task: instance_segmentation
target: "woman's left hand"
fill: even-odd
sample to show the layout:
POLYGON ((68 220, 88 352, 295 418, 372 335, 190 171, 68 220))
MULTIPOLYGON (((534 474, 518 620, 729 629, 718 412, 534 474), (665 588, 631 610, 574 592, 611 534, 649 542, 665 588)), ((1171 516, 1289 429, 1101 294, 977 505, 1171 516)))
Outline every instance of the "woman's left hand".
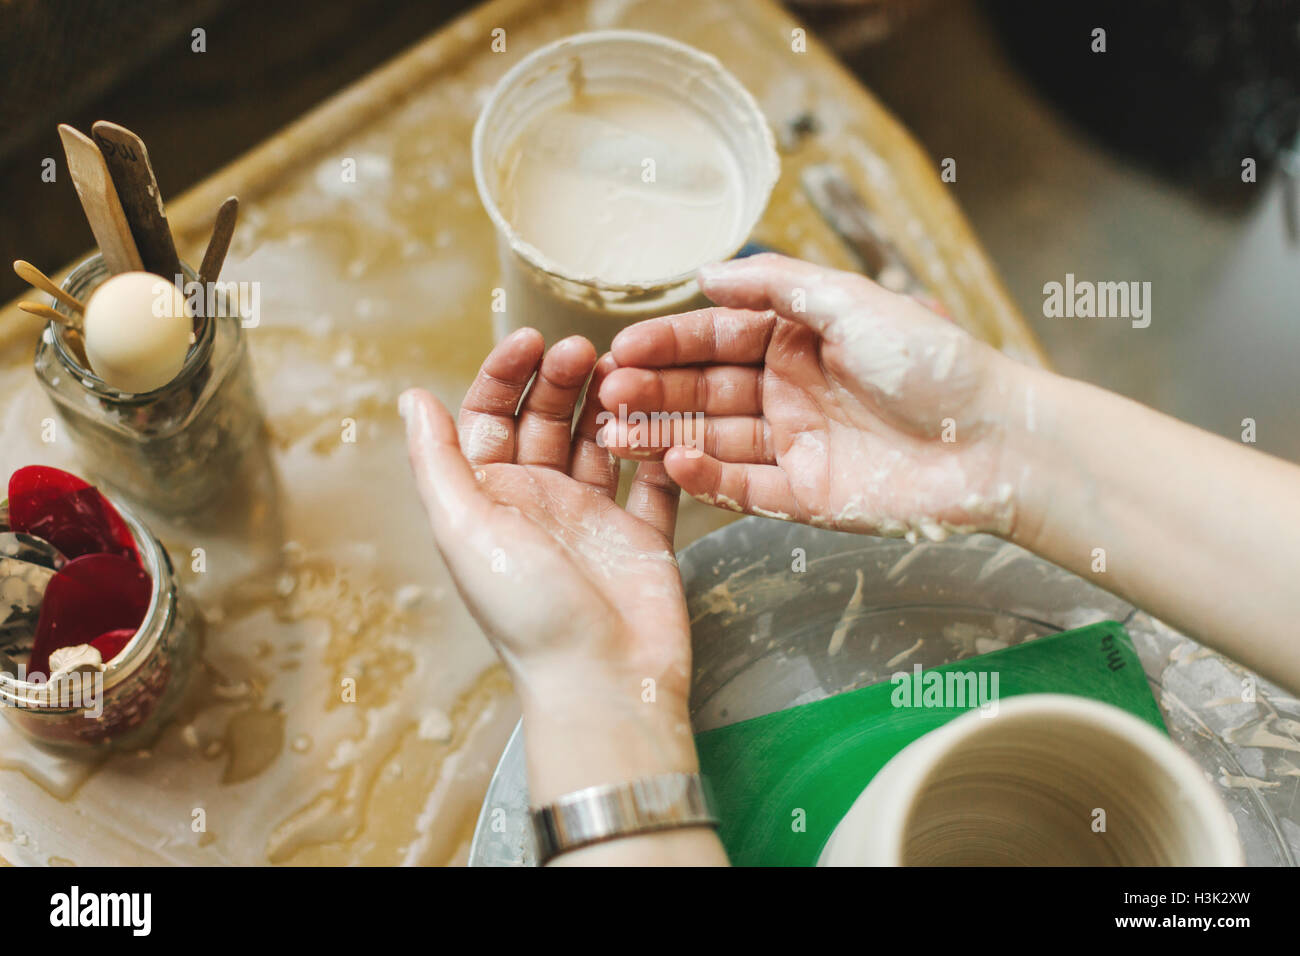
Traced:
POLYGON ((407 424, 410 461, 439 546, 462 597, 509 669, 524 710, 534 802, 581 787, 671 771, 695 771, 697 764, 689 725, 690 643, 683 587, 671 545, 679 493, 659 462, 639 464, 625 510, 615 503, 619 472, 616 460, 596 442, 599 383, 613 365, 608 356, 599 364, 592 344, 575 335, 545 351, 540 333, 523 328, 501 342, 489 355, 465 398, 457 428, 443 406, 426 391, 410 390, 399 404, 407 424), (571 425, 579 396, 594 368, 595 374, 576 428, 571 425), (568 758, 556 760, 557 746, 568 758))

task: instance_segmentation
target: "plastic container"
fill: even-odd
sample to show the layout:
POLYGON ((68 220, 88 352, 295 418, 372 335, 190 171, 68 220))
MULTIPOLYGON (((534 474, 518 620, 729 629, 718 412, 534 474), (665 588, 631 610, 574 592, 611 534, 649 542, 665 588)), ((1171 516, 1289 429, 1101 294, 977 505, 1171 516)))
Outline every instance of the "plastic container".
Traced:
POLYGON ((476 123, 473 139, 474 174, 481 201, 497 230, 505 308, 494 308, 494 331, 498 338, 524 325, 540 329, 549 344, 572 334, 583 334, 603 352, 619 329, 645 318, 705 306, 693 276, 699 266, 731 256, 743 245, 762 214, 780 170, 772 133, 752 96, 713 57, 662 36, 632 31, 604 31, 571 36, 539 49, 515 65, 497 84, 476 123), (606 275, 580 273, 555 262, 538 248, 536 236, 522 235, 504 215, 498 193, 502 164, 527 124, 541 112, 579 95, 634 93, 669 103, 697 122, 703 120, 715 130, 733 158, 741 192, 738 212, 718 247, 688 268, 669 274, 626 281, 606 275))

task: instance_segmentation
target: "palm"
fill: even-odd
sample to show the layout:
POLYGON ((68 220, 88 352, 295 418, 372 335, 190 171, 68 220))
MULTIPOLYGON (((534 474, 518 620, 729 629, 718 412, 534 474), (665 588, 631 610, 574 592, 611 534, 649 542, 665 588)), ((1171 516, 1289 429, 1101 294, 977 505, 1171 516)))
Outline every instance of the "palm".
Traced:
POLYGON ((540 334, 526 328, 506 339, 491 352, 466 396, 457 429, 440 408, 434 448, 412 447, 411 457, 442 549, 458 588, 481 626, 509 664, 531 657, 572 658, 551 652, 567 649, 585 663, 615 662, 632 684, 650 676, 684 699, 689 675, 689 640, 683 589, 671 545, 679 492, 659 463, 640 465, 629 490, 626 509, 617 506, 618 462, 595 441, 600 408, 595 396, 609 363, 598 364, 591 343, 574 336, 544 352, 540 334), (575 428, 574 411, 589 374, 593 384, 575 428))
POLYGON ((957 486, 985 486, 992 481, 994 458, 986 444, 978 441, 943 441, 944 419, 950 420, 952 437, 959 439, 966 396, 949 390, 933 393, 924 381, 891 396, 858 381, 851 370, 850 346, 823 341, 803 327, 780 319, 765 357, 761 413, 771 431, 776 463, 787 476, 795 509, 814 521, 845 530, 898 535, 916 529, 921 515, 931 516, 939 527, 944 523, 960 525, 968 519, 955 495, 957 486), (806 338, 812 340, 794 348, 787 338, 806 338))
MULTIPOLYGON (((940 538, 952 530, 1001 530, 1009 519, 1007 485, 998 482, 997 429, 988 427, 981 412, 988 348, 913 300, 892 294, 863 278, 771 255, 759 255, 701 272, 701 288, 719 307, 647 321, 620 333, 612 347, 620 368, 607 379, 600 394, 605 407, 703 415, 703 430, 693 421, 663 454, 668 473, 691 495, 740 511, 860 532, 940 538)), ((630 432, 613 440, 627 456, 647 455, 630 432)))
POLYGON ((548 593, 556 599, 526 607, 533 633, 570 630, 593 634, 616 624, 640 635, 665 615, 685 615, 683 588, 670 541, 654 527, 624 510, 603 492, 554 469, 513 464, 489 464, 481 468, 483 489, 496 505, 490 512, 489 528, 495 539, 504 543, 496 559, 517 593, 548 593))

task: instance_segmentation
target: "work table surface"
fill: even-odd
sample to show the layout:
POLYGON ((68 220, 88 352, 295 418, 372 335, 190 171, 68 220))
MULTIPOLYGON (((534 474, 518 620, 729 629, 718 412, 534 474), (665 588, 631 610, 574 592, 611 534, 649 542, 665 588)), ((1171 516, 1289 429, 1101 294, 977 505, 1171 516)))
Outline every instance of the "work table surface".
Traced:
MULTIPOLYGON (((222 279, 260 282, 260 325, 246 331, 270 431, 272 473, 247 489, 243 508, 215 527, 155 526, 208 622, 202 665, 181 713, 150 748, 88 762, 43 755, 0 722, 0 860, 11 863, 444 864, 464 861, 483 792, 517 714, 506 676, 457 597, 432 543, 408 470, 396 399, 407 386, 425 385, 454 408, 491 343, 490 302, 498 274, 494 234, 473 187, 469 142, 475 118, 495 80, 524 55, 558 37, 590 29, 631 28, 664 33, 714 54, 753 92, 783 144, 783 173, 755 239, 793 255, 851 269, 854 260, 799 189, 799 171, 810 162, 834 162, 860 191, 910 263, 957 322, 1015 356, 1041 362, 1041 354, 939 177, 939 167, 812 37, 797 43, 797 22, 769 0, 531 2, 495 0, 440 30, 175 201, 168 212, 183 257, 196 264, 222 199, 239 194, 243 211, 222 279), (506 51, 492 52, 494 29, 505 30, 506 51)), ((4 474, 32 462, 78 469, 71 442, 41 440, 51 408, 30 367, 38 327, 9 305, 0 314, 0 462, 4 474)), ((680 547, 732 517, 688 501, 676 544, 680 547)))

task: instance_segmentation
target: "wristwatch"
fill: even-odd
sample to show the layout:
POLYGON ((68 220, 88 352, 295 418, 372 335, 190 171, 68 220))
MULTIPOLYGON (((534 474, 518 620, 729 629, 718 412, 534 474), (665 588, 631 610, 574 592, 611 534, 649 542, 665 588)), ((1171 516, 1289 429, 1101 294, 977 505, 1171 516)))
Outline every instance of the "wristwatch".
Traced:
POLYGON ((549 805, 531 810, 540 866, 556 856, 588 845, 637 834, 687 827, 719 825, 704 782, 698 773, 671 773, 644 778, 627 783, 595 786, 564 795, 549 805))

